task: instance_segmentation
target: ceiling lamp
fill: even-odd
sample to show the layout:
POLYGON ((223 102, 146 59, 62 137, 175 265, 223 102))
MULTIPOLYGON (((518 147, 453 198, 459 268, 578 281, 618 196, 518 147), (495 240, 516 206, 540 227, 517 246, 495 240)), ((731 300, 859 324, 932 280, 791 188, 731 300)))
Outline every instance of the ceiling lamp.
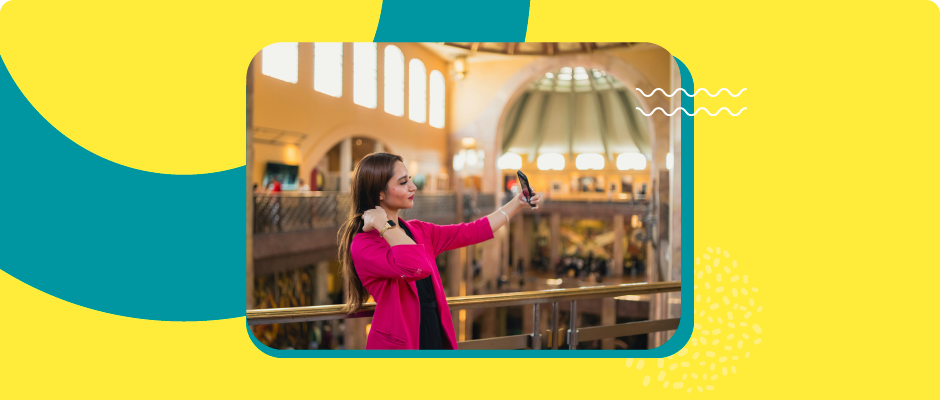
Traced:
POLYGON ((560 154, 556 153, 547 153, 545 154, 541 154, 537 159, 537 166, 539 170, 564 170, 565 166, 565 161, 564 157, 560 154))
POLYGON ((620 170, 646 170, 647 161, 646 157, 641 154, 637 153, 623 153, 617 156, 617 168, 620 170))
POLYGON ((477 165, 478 159, 478 155, 477 151, 473 150, 469 150, 465 151, 461 151, 461 153, 467 152, 466 153, 466 165, 473 166, 477 165))
POLYGON ((466 163, 466 150, 461 150, 458 154, 454 155, 453 162, 453 167, 455 171, 461 171, 466 163))
POLYGON ((517 170, 521 169, 522 163, 522 159, 520 155, 513 153, 509 152, 501 156, 498 160, 498 168, 502 170, 503 169, 517 170))
POLYGON ((576 158, 576 166, 578 170, 603 170, 605 165, 604 157, 600 154, 596 153, 585 153, 579 154, 576 158))
POLYGON ((470 149, 475 147, 476 142, 474 138, 470 137, 465 137, 461 139, 461 143, 464 148, 466 149, 470 149))
POLYGON ((454 80, 463 80, 466 76, 468 72, 467 55, 460 55, 455 58, 454 62, 454 80))

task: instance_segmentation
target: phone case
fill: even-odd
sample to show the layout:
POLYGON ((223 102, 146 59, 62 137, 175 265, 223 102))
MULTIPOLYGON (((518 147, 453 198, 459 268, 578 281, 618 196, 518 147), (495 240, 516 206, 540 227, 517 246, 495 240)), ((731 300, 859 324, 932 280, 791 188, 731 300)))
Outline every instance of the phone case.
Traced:
POLYGON ((530 199, 536 192, 532 191, 526 176, 521 171, 517 171, 517 175, 519 179, 520 186, 523 196, 525 200, 529 205, 535 207, 531 203, 530 199))

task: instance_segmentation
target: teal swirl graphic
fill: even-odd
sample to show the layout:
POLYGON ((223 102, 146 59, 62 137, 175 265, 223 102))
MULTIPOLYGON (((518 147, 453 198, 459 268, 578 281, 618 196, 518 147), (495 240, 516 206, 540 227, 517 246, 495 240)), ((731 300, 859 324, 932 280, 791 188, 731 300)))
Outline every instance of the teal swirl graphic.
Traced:
MULTIPOLYGON (((245 230, 244 211, 244 167, 205 175, 167 175, 141 171, 111 162, 75 144, 47 122, 21 93, 0 57, 0 118, 3 122, 4 140, 0 166, 9 173, 7 187, 0 199, 5 215, 1 248, 6 257, 1 270, 43 292, 78 305, 116 315, 155 320, 184 321, 211 320, 243 316, 245 300, 244 279, 245 230)), ((134 135, 133 127, 128 127, 127 135, 134 135)))

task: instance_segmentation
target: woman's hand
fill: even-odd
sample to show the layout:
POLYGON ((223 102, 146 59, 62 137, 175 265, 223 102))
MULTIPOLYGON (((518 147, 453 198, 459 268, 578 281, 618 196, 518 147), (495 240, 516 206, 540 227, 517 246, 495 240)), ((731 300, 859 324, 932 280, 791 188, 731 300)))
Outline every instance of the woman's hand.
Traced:
POLYGON ((376 208, 371 210, 367 210, 363 213, 362 217, 364 221, 363 231, 366 232, 376 229, 381 229, 388 220, 387 212, 380 206, 376 206, 376 208))
MULTIPOLYGON (((530 198, 531 206, 531 210, 537 210, 539 207, 540 199, 540 195, 541 194, 537 193, 530 198)), ((520 203, 526 206, 530 206, 525 200, 524 193, 520 192, 520 194, 516 197, 519 199, 520 203)))

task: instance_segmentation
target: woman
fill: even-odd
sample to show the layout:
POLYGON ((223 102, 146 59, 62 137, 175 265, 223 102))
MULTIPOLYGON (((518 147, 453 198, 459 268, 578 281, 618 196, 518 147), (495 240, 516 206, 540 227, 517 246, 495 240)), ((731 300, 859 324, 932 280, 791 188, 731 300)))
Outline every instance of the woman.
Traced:
MULTIPOLYGON (((363 158, 356 167, 351 192, 353 215, 345 222, 338 235, 339 253, 347 296, 345 313, 357 312, 371 293, 377 304, 367 342, 366 349, 457 349, 457 342, 449 309, 435 260, 442 252, 486 241, 494 237, 493 233, 508 222, 510 218, 526 204, 520 195, 493 213, 474 222, 442 226, 417 220, 404 221, 398 217, 398 210, 412 208, 416 189, 401 156, 385 153, 373 153, 363 158)), ((537 194, 530 199, 536 210, 541 197, 537 194)))

